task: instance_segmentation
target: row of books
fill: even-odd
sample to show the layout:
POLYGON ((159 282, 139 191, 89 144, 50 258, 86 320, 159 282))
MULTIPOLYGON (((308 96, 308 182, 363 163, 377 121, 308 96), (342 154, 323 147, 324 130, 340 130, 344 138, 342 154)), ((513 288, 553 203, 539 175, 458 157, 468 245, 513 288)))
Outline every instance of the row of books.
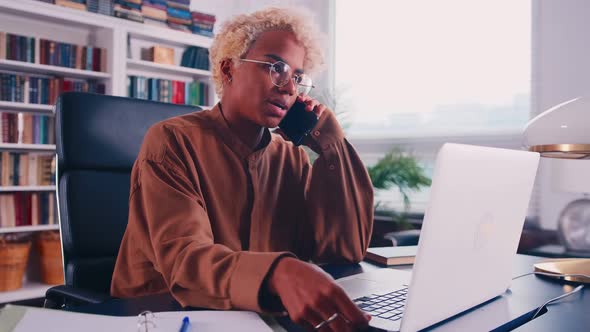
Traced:
POLYGON ((39 225, 49 225, 57 223, 57 214, 55 192, 41 192, 37 193, 19 192, 20 193, 0 194, 0 227, 13 227, 39 225))
POLYGON ((113 0, 37 0, 44 2, 53 4, 74 9, 87 11, 101 14, 109 16, 112 16, 113 4, 113 0))
POLYGON ((213 35, 213 31, 216 20, 216 18, 214 15, 208 14, 193 11, 191 12, 192 24, 192 32, 195 34, 199 34, 212 37, 213 35))
POLYGON ((105 94, 105 84, 94 80, 90 80, 72 79, 52 76, 30 75, 22 73, 12 72, 0 72, 0 100, 5 101, 27 103, 53 105, 58 97, 61 93, 70 91, 87 92, 105 94))
POLYGON ((165 27, 207 36, 213 36, 213 31, 216 20, 214 15, 202 13, 194 11, 190 11, 190 0, 38 0, 43 2, 52 3, 65 7, 107 15, 142 23, 165 27))
POLYGON ((209 50, 207 48, 192 46, 189 47, 187 47, 183 53, 181 60, 181 66, 200 69, 205 70, 210 70, 209 54, 209 50))
POLYGON ((135 21, 158 26, 171 28, 187 32, 192 32, 192 20, 189 0, 115 0, 114 11, 115 16, 135 21))
POLYGON ((0 59, 4 59, 34 63, 36 59, 35 53, 36 45, 36 40, 34 37, 30 37, 13 34, 0 31, 0 59))
POLYGON ((192 82, 165 80, 163 79, 149 78, 138 76, 128 76, 128 97, 171 103, 191 105, 209 105, 209 85, 205 83, 196 81, 192 82))
POLYGON ((0 154, 0 172, 1 186, 46 186, 55 184, 55 160, 54 155, 50 155, 38 153, 26 153, 3 151, 0 154))
POLYGON ((86 0, 87 11, 96 13, 104 15, 112 16, 113 10, 113 1, 111 0, 86 0))
POLYGON ((106 72, 106 49, 87 45, 80 45, 27 36, 18 35, 4 32, 0 32, 0 59, 4 59, 71 68, 100 72, 106 72))
POLYGON ((38 115, 26 113, 20 113, 0 112, 0 143, 40 144, 55 144, 55 121, 54 117, 43 115, 38 115))

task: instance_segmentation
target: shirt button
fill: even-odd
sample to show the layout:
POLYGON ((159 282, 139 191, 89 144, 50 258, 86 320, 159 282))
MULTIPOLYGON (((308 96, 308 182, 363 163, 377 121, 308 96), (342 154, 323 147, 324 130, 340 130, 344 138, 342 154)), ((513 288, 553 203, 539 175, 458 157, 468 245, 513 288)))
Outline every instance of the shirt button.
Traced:
POLYGON ((319 130, 315 130, 313 133, 313 135, 317 137, 320 136, 320 131, 319 130))
POLYGON ((335 168, 336 168, 334 164, 330 164, 329 166, 329 170, 335 170, 335 168))

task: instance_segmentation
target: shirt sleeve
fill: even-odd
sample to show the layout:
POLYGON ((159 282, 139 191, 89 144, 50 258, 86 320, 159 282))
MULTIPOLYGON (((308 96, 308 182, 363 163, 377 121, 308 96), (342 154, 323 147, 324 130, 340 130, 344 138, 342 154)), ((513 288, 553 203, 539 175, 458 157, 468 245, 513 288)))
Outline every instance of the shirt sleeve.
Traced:
POLYGON ((143 227, 147 230, 150 243, 146 254, 153 262, 155 269, 161 273, 171 293, 178 302, 184 306, 204 307, 219 309, 239 309, 257 311, 262 311, 259 301, 259 292, 264 279, 275 261, 283 256, 292 254, 281 252, 265 252, 234 251, 226 246, 214 243, 211 225, 207 214, 205 205, 197 187, 191 182, 183 169, 166 160, 170 158, 164 153, 160 160, 142 160, 139 165, 138 185, 133 191, 130 197, 130 212, 129 221, 131 227, 143 227))
POLYGON ((352 145, 344 138, 344 134, 332 111, 326 109, 315 128, 311 133, 310 147, 320 155, 312 167, 304 154, 302 185, 304 189, 304 201, 307 220, 310 224, 304 230, 302 234, 306 247, 303 252, 308 252, 312 260, 317 263, 334 262, 358 262, 362 260, 365 254, 369 243, 373 225, 373 187, 366 169, 352 145), (312 244, 304 239, 313 239, 312 244))

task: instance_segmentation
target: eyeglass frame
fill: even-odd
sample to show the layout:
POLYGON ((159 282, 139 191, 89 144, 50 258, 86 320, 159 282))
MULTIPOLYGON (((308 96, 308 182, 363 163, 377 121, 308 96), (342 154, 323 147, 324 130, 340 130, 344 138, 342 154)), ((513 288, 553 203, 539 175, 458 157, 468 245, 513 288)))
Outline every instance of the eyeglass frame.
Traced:
MULTIPOLYGON (((273 84, 278 87, 283 87, 288 84, 289 81, 293 81, 295 85, 304 87, 309 88, 309 92, 305 93, 307 94, 312 91, 310 90, 316 87, 311 79, 312 83, 311 85, 305 85, 297 83, 295 79, 302 76, 293 72, 291 79, 286 81, 283 85, 279 85, 274 82, 272 78, 272 74, 274 65, 278 63, 281 63, 285 65, 289 68, 293 68, 290 65, 283 61, 279 60, 272 62, 249 59, 240 58, 239 60, 241 61, 255 63, 264 64, 269 67, 269 75, 273 84)), ((308 75, 303 73, 302 75, 309 77, 308 75)))

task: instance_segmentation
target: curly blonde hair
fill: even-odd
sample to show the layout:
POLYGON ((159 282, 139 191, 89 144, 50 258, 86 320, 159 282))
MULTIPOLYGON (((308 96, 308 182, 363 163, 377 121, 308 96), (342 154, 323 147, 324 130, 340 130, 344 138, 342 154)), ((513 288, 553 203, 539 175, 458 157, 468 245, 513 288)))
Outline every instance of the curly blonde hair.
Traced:
POLYGON ((292 32, 305 49, 304 70, 309 74, 315 73, 321 69, 323 64, 323 53, 320 46, 323 36, 319 31, 316 25, 311 23, 309 12, 300 9, 290 8, 269 7, 249 14, 238 15, 225 22, 215 37, 210 48, 210 60, 212 71, 212 76, 216 91, 220 98, 223 93, 223 84, 220 66, 221 62, 226 59, 232 59, 235 67, 239 66, 239 58, 246 54, 261 33, 268 31, 284 30, 292 32))

